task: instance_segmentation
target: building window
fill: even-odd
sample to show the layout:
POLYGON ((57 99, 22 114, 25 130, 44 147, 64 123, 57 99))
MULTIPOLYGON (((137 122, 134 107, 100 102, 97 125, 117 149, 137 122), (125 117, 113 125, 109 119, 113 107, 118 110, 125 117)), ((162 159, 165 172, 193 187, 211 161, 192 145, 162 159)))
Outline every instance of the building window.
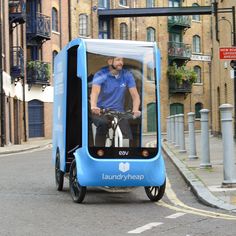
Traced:
POLYGON ((170 32, 169 35, 169 40, 170 42, 174 42, 178 43, 182 42, 182 37, 181 33, 175 32, 170 32))
POLYGON ((109 0, 99 0, 98 3, 98 8, 109 8, 109 0))
POLYGON ((54 66, 55 58, 58 53, 55 49, 52 53, 52 70, 54 73, 54 66))
POLYGON ((108 39, 109 37, 109 21, 105 20, 100 20, 99 23, 99 38, 102 39, 108 39))
POLYGON ((193 37, 193 53, 200 53, 201 51, 201 40, 200 36, 196 35, 194 36, 193 37))
POLYGON ((203 104, 201 103, 196 103, 195 106, 195 117, 196 119, 200 119, 201 117, 200 111, 203 107, 203 104))
POLYGON ((169 7, 180 7, 180 0, 169 0, 169 7))
POLYGON ((120 39, 125 40, 129 39, 128 38, 128 27, 126 23, 121 23, 120 26, 120 39))
POLYGON ((174 104, 170 104, 170 115, 183 114, 184 114, 184 105, 180 103, 172 103, 174 104))
POLYGON ((88 26, 88 16, 85 14, 80 14, 79 17, 79 35, 81 36, 85 36, 85 37, 87 36, 88 26))
POLYGON ((147 30, 147 41, 152 42, 156 41, 156 33, 154 28, 150 27, 148 27, 147 30))
MULTIPOLYGON (((200 21, 200 15, 193 15, 192 18, 192 20, 196 21, 200 21)), ((200 6, 196 3, 195 3, 191 6, 195 7, 199 7, 200 6)))
POLYGON ((155 6, 154 1, 155 0, 146 0, 146 7, 149 8, 154 7, 155 6))
POLYGON ((119 0, 119 4, 123 6, 127 6, 127 0, 119 0))
POLYGON ((196 79, 195 83, 202 83, 201 76, 201 67, 198 66, 194 66, 194 71, 196 72, 197 76, 197 81, 196 79))
POLYGON ((52 30, 58 32, 58 13, 57 9, 53 7, 52 10, 52 30))

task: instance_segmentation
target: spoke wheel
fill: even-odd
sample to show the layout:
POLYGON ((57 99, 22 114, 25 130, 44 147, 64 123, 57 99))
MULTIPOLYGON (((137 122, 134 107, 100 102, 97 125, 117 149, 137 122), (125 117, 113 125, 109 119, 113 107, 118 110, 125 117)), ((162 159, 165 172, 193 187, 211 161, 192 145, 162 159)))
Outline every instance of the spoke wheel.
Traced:
POLYGON ((163 196, 165 191, 166 181, 165 181, 163 185, 159 186, 155 186, 145 187, 145 191, 148 197, 151 201, 155 201, 155 202, 160 200, 163 196))
POLYGON ((81 203, 84 199, 86 192, 86 187, 81 186, 78 181, 77 179, 77 175, 76 162, 77 161, 73 160, 70 167, 69 182, 71 195, 74 202, 79 203, 81 203))
POLYGON ((55 170, 55 176, 56 188, 58 191, 62 191, 64 182, 64 171, 63 173, 60 169, 60 155, 58 151, 56 155, 55 170))

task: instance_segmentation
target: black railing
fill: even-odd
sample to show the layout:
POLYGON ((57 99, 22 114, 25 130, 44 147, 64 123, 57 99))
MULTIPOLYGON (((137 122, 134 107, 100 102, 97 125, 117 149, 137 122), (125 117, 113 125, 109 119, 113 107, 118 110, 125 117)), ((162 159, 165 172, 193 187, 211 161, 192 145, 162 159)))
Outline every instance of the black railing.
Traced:
POLYGON ((14 23, 18 23, 20 24, 25 23, 26 19, 26 4, 24 0, 9 0, 9 20, 11 24, 14 23))
POLYGON ((24 76, 24 55, 23 50, 22 48, 18 46, 13 46, 15 47, 11 47, 11 74, 12 78, 23 78, 24 76))
POLYGON ((182 59, 186 60, 191 58, 192 51, 191 49, 191 45, 180 42, 168 42, 168 56, 173 58, 182 59))
POLYGON ((169 93, 191 93, 192 87, 192 85, 190 81, 186 80, 182 80, 181 83, 179 83, 174 79, 169 79, 169 93))
POLYGON ((45 62, 39 61, 29 61, 27 64, 27 83, 31 85, 33 84, 44 85, 49 85, 50 75, 50 64, 45 62))
POLYGON ((49 40, 51 36, 51 26, 50 17, 48 16, 46 16, 40 13, 36 13, 36 16, 28 15, 27 14, 27 19, 26 30, 28 39, 49 40))
POLYGON ((176 27, 174 26, 178 27, 187 28, 191 27, 191 17, 189 16, 169 16, 168 19, 168 24, 169 28, 172 27, 176 27))

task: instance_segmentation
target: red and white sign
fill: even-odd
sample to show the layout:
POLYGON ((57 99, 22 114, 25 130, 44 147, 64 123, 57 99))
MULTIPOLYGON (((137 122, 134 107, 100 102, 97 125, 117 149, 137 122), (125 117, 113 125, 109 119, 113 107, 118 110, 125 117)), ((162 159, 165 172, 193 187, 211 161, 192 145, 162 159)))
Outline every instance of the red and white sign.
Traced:
POLYGON ((223 48, 219 48, 219 53, 220 59, 227 60, 236 60, 236 47, 225 47, 223 48))

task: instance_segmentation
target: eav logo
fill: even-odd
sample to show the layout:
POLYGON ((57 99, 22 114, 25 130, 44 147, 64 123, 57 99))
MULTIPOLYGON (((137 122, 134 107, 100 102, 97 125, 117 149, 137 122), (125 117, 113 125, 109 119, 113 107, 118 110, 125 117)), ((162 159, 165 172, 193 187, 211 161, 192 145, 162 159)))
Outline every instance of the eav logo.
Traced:
POLYGON ((119 165, 119 170, 124 173, 125 172, 129 171, 130 167, 130 165, 127 161, 126 163, 121 162, 119 165))

